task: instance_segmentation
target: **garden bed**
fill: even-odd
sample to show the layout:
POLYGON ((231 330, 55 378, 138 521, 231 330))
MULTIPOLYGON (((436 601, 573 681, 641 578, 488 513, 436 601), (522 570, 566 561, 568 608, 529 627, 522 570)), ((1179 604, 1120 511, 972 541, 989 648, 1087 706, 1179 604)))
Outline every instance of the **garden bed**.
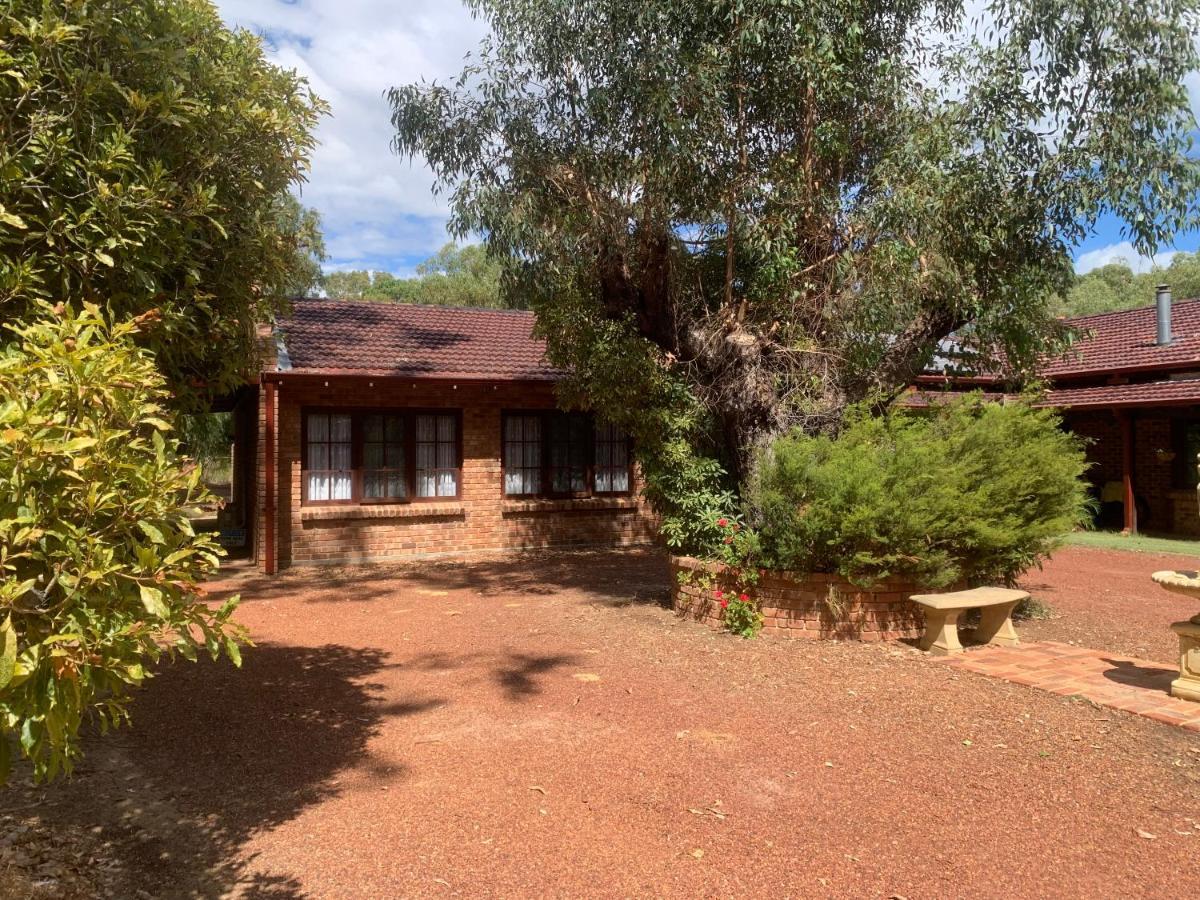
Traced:
POLYGON ((918 638, 924 630, 924 619, 919 607, 908 598, 921 590, 915 582, 901 579, 885 579, 869 587, 859 586, 836 574, 764 571, 755 586, 746 587, 723 565, 688 557, 672 557, 672 604, 677 613, 717 628, 723 627, 723 611, 715 592, 736 593, 745 590, 760 603, 764 628, 785 631, 791 636, 824 639, 875 641, 918 638))

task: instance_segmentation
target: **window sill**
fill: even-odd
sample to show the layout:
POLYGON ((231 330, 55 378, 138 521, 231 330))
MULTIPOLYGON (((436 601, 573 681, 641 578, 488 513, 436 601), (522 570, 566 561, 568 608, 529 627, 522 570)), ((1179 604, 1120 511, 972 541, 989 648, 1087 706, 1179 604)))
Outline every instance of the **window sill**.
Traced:
POLYGON ((504 514, 533 513, 546 513, 566 511, 615 510, 632 510, 638 508, 638 499, 632 496, 618 496, 616 497, 599 497, 572 499, 528 499, 503 501, 502 510, 504 514))
POLYGON ((302 507, 300 511, 300 521, 416 518, 451 517, 463 515, 465 507, 460 501, 432 503, 417 502, 402 504, 352 504, 302 507))

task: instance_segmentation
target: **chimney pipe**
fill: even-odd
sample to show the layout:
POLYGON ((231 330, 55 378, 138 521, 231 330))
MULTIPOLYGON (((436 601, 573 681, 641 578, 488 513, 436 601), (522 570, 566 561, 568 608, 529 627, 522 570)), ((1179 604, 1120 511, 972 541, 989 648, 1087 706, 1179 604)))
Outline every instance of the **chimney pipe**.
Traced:
POLYGON ((1171 312, 1172 298, 1169 284, 1159 284, 1156 289, 1157 345, 1168 345, 1172 342, 1171 324, 1171 312))

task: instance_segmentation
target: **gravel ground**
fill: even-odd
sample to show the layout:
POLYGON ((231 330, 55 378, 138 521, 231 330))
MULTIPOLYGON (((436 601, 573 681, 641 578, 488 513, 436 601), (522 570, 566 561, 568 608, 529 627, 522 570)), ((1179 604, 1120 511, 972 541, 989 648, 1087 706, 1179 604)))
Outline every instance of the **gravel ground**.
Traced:
POLYGON ((1178 665, 1178 637, 1167 627, 1173 622, 1187 619, 1200 611, 1200 601, 1168 592, 1151 581, 1150 574, 1161 569, 1197 570, 1200 560, 1190 557, 1064 546, 1041 570, 1030 571, 1020 584, 1034 596, 1051 606, 1051 618, 1018 623, 1019 634, 1026 640, 1056 640, 1166 663, 1169 667, 1178 665))
MULTIPOLYGON (((226 665, 169 665, 147 686, 135 709, 135 729, 97 742, 72 783, 35 793, 40 826, 92 829, 116 854, 127 879, 121 896, 368 897, 420 896, 921 897, 1196 896, 1200 876, 1200 741, 1166 725, 938 665, 906 645, 811 643, 774 636, 748 642, 678 619, 664 607, 668 573, 661 554, 560 554, 452 565, 292 573, 268 585, 252 577, 239 615, 259 641, 239 672, 226 665)), ((1037 576, 1046 581, 1093 569, 1088 554, 1037 576)), ((1068 587, 1047 588, 1063 617, 1035 627, 1069 627, 1068 587)))

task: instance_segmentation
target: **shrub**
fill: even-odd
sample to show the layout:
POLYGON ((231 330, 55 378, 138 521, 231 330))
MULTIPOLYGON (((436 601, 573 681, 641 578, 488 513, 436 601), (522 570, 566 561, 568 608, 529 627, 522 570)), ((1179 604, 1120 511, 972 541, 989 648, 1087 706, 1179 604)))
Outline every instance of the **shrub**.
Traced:
POLYGON ((8 326, 18 338, 0 351, 0 782, 6 776, 13 757, 13 738, 39 780, 69 771, 78 750, 78 732, 85 717, 104 730, 127 720, 131 689, 150 675, 146 667, 165 652, 193 659, 201 649, 216 659, 223 651, 238 664, 243 631, 229 620, 237 598, 213 610, 203 603, 199 581, 216 570, 220 551, 211 536, 195 534, 185 511, 207 499, 198 468, 180 456, 162 408, 163 383, 149 354, 132 345, 137 323, 110 326, 94 305, 75 313, 59 308, 23 327, 8 326))
POLYGON ((722 621, 726 628, 732 633, 747 639, 753 638, 762 630, 764 619, 756 601, 745 592, 737 593, 731 592, 727 594, 723 591, 718 590, 713 593, 722 608, 722 621))
POLYGON ((761 533, 763 565, 791 570, 836 572, 862 583, 902 574, 935 589, 957 581, 1010 583, 1021 572, 1043 559, 1066 533, 1087 520, 1088 502, 1081 476, 1086 467, 1080 440, 1062 430, 1054 413, 1022 403, 989 403, 976 396, 941 406, 922 416, 895 410, 877 417, 856 410, 836 438, 793 433, 776 441, 763 456, 757 478, 748 492, 748 505, 761 533))

